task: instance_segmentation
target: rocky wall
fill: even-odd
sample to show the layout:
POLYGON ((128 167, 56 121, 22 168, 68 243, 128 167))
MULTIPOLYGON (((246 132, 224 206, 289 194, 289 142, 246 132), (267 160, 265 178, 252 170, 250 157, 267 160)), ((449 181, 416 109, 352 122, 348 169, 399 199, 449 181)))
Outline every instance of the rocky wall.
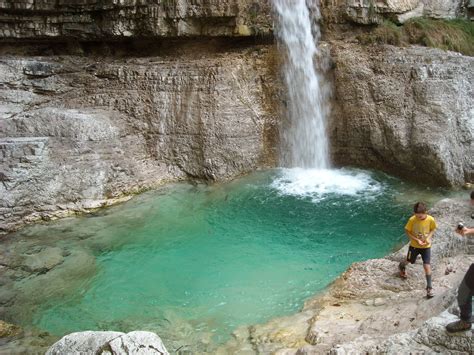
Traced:
POLYGON ((353 43, 332 42, 332 55, 334 66, 334 101, 329 133, 331 138, 333 160, 339 165, 355 165, 380 169, 408 179, 433 185, 455 186, 474 179, 474 108, 472 98, 474 94, 474 58, 461 55, 457 53, 419 47, 399 48, 392 46, 363 47, 353 43))
POLYGON ((267 34, 271 31, 272 25, 270 6, 270 1, 232 0, 99 0, 0 0, 0 39, 54 39, 107 40, 134 37, 147 37, 206 36, 245 36, 267 34))
POLYGON ((328 23, 342 23, 347 22, 364 25, 379 24, 385 20, 389 20, 400 23, 404 23, 409 19, 422 16, 435 19, 452 19, 460 17, 467 17, 470 10, 474 5, 465 0, 321 0, 322 13, 328 23))
MULTIPOLYGON (((0 229, 8 231, 26 221, 62 215, 110 203, 126 194, 155 186, 164 181, 186 178, 217 180, 234 177, 261 167, 275 166, 278 141, 278 123, 282 118, 278 56, 272 37, 259 35, 272 34, 271 1, 230 0, 226 1, 202 0, 81 0, 0 0, 0 229)), ((379 169, 410 179, 437 185, 459 185, 473 180, 472 58, 427 48, 365 47, 359 45, 349 33, 327 27, 325 33, 333 59, 332 82, 334 92, 329 129, 332 157, 336 165, 353 165, 379 169)), ((345 23, 353 32, 355 19, 349 16, 352 8, 367 8, 368 1, 321 0, 322 24, 345 23)), ((422 2, 424 7, 439 11, 439 17, 450 17, 453 12, 439 10, 445 2, 422 0, 376 1, 380 14, 406 14, 422 2)), ((451 8, 461 14, 464 8, 461 1, 449 1, 451 8)))
POLYGON ((275 104, 272 90, 275 73, 275 54, 272 46, 256 45, 218 52, 201 43, 198 49, 188 42, 173 45, 173 51, 181 51, 182 56, 170 57, 160 48, 161 55, 138 58, 124 58, 72 56, 26 57, 6 56, 0 60, 0 102, 1 112, 0 141, 0 230, 7 231, 25 221, 50 217, 102 206, 126 194, 155 186, 165 181, 190 177, 208 180, 222 180, 275 164, 275 104))

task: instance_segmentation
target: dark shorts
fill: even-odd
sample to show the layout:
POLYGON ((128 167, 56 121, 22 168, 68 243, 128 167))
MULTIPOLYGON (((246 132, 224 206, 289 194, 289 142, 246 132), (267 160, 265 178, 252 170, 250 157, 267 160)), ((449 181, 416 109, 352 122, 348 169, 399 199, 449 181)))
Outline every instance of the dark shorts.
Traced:
POLYGON ((431 248, 417 248, 410 246, 407 255, 407 261, 411 263, 412 264, 414 264, 416 260, 418 255, 421 255, 423 262, 423 264, 430 264, 431 250, 431 248))

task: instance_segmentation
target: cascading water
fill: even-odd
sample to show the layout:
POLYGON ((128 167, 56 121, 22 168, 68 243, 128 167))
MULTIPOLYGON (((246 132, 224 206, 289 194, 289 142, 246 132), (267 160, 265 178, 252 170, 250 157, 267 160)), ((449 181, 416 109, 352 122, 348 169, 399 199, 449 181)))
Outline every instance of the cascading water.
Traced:
POLYGON ((319 11, 317 0, 312 0, 310 5, 305 0, 273 0, 278 19, 277 28, 277 35, 279 43, 285 54, 285 64, 283 69, 284 79, 287 90, 287 108, 288 120, 287 125, 282 130, 282 143, 281 164, 286 167, 325 169, 329 167, 328 149, 325 120, 328 108, 327 101, 321 75, 315 69, 314 59, 318 52, 317 44, 320 36, 319 27, 316 22, 311 22, 311 17, 319 18, 319 11), (312 11, 308 11, 310 6, 312 11))

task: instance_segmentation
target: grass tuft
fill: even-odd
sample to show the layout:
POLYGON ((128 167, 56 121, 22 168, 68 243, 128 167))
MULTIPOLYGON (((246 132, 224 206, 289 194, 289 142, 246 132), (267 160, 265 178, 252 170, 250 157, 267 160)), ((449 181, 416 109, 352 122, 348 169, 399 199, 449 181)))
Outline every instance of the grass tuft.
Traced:
POLYGON ((438 20, 423 18, 418 18, 407 21, 403 26, 398 26, 392 22, 386 21, 376 27, 372 31, 356 36, 362 44, 390 44, 400 46, 404 46, 412 44, 420 45, 454 51, 470 56, 474 56, 474 23, 468 20, 459 19, 453 20, 438 20))

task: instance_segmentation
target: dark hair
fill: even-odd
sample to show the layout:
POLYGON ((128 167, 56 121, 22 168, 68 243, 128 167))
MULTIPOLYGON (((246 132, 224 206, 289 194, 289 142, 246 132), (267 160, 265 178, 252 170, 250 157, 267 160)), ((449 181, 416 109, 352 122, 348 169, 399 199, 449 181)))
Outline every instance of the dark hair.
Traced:
POLYGON ((472 192, 471 190, 470 197, 472 199, 474 199, 474 189, 472 192))
POLYGON ((425 213, 427 212, 427 208, 425 203, 421 202, 417 202, 414 206, 414 213, 425 213))

